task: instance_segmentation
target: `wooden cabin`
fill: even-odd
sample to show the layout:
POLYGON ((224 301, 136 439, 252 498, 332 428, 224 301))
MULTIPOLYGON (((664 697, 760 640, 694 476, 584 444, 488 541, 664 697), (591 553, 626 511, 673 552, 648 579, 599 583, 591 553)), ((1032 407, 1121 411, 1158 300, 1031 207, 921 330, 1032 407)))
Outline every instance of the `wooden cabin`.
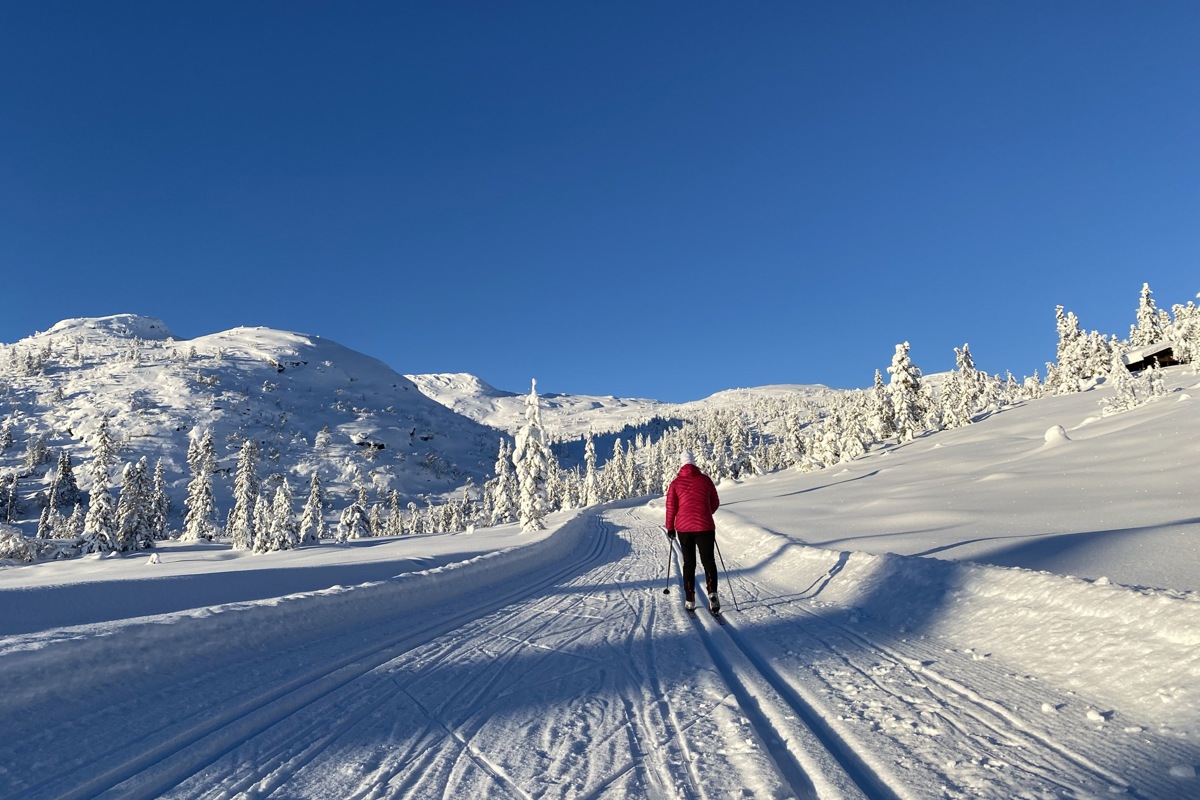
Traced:
POLYGON ((1128 370, 1135 373, 1155 366, 1160 367, 1172 366, 1180 363, 1174 356, 1174 343, 1167 341, 1157 343, 1130 350, 1122 355, 1122 359, 1128 370))

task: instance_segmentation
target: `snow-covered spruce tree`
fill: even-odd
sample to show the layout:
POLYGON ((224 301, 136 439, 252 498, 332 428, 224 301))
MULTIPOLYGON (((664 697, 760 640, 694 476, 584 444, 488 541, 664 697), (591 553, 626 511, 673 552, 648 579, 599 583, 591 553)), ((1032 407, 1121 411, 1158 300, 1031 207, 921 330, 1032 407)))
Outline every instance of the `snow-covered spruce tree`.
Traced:
POLYGON ((611 499, 625 499, 631 495, 631 488, 629 479, 631 472, 626 460, 626 452, 623 447, 621 439, 617 438, 614 443, 613 452, 604 469, 604 491, 606 496, 611 499))
POLYGON ((881 441, 895 434, 895 430, 889 393, 884 383, 881 372, 876 368, 872 388, 869 393, 867 403, 867 420, 874 440, 881 441))
POLYGON ((4 503, 0 511, 6 523, 12 523, 20 512, 19 489, 18 484, 19 478, 18 473, 13 472, 6 478, 0 475, 0 499, 4 503))
POLYGON ((91 473, 94 478, 98 470, 103 470, 106 486, 112 469, 118 463, 118 456, 116 446, 111 435, 108 416, 103 416, 97 429, 92 446, 92 464, 91 473))
POLYGON ((249 438, 242 443, 234 480, 232 505, 227 522, 226 534, 232 541, 233 550, 251 550, 255 539, 255 522, 254 511, 261 489, 261 485, 257 472, 259 453, 256 443, 249 438))
POLYGON ((1030 399, 1040 399, 1043 395, 1043 386, 1036 368, 1033 375, 1025 378, 1022 387, 1023 394, 1030 399))
POLYGON ((970 423, 983 400, 986 377, 975 368, 968 344, 964 344, 962 349, 954 348, 956 359, 956 368, 951 372, 942 388, 941 397, 941 413, 942 423, 945 428, 952 428, 964 426, 970 423))
POLYGON ((288 484, 287 478, 283 480, 282 484, 275 489, 275 498, 271 502, 271 537, 276 541, 277 548, 287 552, 300 546, 300 527, 296 522, 295 513, 292 509, 292 488, 288 484))
POLYGON ((70 517, 65 519, 61 531, 55 538, 70 539, 77 539, 82 537, 85 525, 85 514, 81 503, 77 503, 74 508, 70 517))
POLYGON ((1151 366, 1144 374, 1148 389, 1150 399, 1166 396, 1168 393, 1161 369, 1156 366, 1151 366))
POLYGON ((1131 348, 1137 348, 1158 343, 1163 340, 1163 332, 1161 326, 1161 318, 1152 296, 1152 292, 1148 283, 1144 283, 1141 292, 1138 308, 1136 314, 1136 324, 1130 327, 1129 344, 1131 348))
POLYGON ((13 426, 13 419, 9 417, 0 422, 0 453, 6 452, 7 450, 11 449, 14 443, 13 426))
POLYGON ((1112 367, 1106 384, 1111 387, 1111 393, 1100 400, 1101 413, 1106 416, 1134 408, 1140 404, 1137 390, 1136 381, 1125 366, 1119 354, 1114 354, 1112 367))
POLYGON ((68 450, 64 449, 59 452, 54 480, 50 494, 50 504, 57 509, 65 507, 72 508, 83 499, 83 495, 77 484, 73 469, 72 460, 68 450))
POLYGON ((552 455, 546 445, 545 435, 540 418, 539 402, 534 379, 526 404, 526 422, 517 434, 512 457, 517 476, 518 492, 518 520, 523 530, 536 530, 544 527, 544 518, 549 512, 546 493, 546 485, 549 474, 556 466, 552 455))
POLYGON ((200 436, 193 436, 189 446, 188 459, 192 476, 188 486, 185 502, 186 512, 183 529, 180 536, 180 541, 191 542, 213 539, 216 533, 215 521, 217 517, 212 481, 212 475, 216 465, 215 445, 211 431, 206 431, 200 436))
POLYGON ((259 553, 293 549, 299 546, 300 540, 299 532, 292 510, 293 497, 288 483, 286 479, 277 487, 270 505, 270 510, 265 535, 260 532, 255 544, 254 552, 259 553))
POLYGON ((600 488, 597 472, 597 457, 594 438, 590 430, 586 436, 585 447, 585 470, 583 478, 583 506, 592 506, 604 501, 600 488))
POLYGON ((89 508, 84 520, 84 527, 79 547, 82 553, 98 553, 115 551, 117 547, 117 531, 113 500, 107 474, 102 468, 98 467, 94 469, 89 508))
POLYGON ((153 547, 153 536, 151 532, 147 513, 150 492, 147 460, 143 456, 136 464, 126 463, 123 469, 121 490, 116 509, 117 549, 122 552, 126 552, 153 547))
POLYGON ((387 512, 384 527, 387 536, 400 536, 404 534, 404 518, 399 491, 395 489, 390 489, 387 496, 387 512))
POLYGON ((42 509, 35 535, 36 539, 47 539, 52 537, 55 524, 54 518, 57 513, 52 504, 42 509))
POLYGON ((906 341, 897 345, 891 366, 887 367, 891 377, 888 388, 891 402, 893 423, 901 442, 911 441, 922 431, 925 414, 921 383, 921 372, 911 361, 909 356, 910 344, 906 341))
POLYGON ((168 522, 171 506, 165 478, 165 470, 161 456, 156 462, 151 485, 149 503, 147 511, 149 528, 152 536, 155 540, 164 540, 169 538, 168 522))
POLYGON ((500 442, 498 455, 495 465, 495 476, 489 483, 492 511, 490 523, 493 526, 513 521, 517 518, 518 485, 512 459, 512 447, 503 437, 500 442))
POLYGON ((28 439, 23 464, 24 471, 28 473, 49 462, 53 458, 45 442, 45 438, 42 434, 38 433, 33 435, 28 439))
POLYGON ((271 509, 271 500, 266 486, 260 488, 260 492, 253 506, 253 516, 252 527, 254 534, 254 539, 250 548, 252 552, 257 553, 265 552, 270 549, 267 543, 270 539, 272 518, 271 509))
POLYGON ((419 508, 415 502, 411 501, 407 504, 406 511, 408 522, 406 527, 411 534, 416 535, 425 533, 423 517, 419 508))
POLYGON ((1175 345, 1175 358, 1182 363, 1190 363, 1193 367, 1193 371, 1200 371, 1200 308, 1190 301, 1185 305, 1177 304, 1172 307, 1173 320, 1167 333, 1175 345))
POLYGON ((367 538, 370 534, 368 513, 357 498, 342 511, 334 538, 337 543, 343 544, 352 539, 367 538))
POLYGON ((323 513, 323 498, 322 489, 318 473, 314 471, 310 480, 310 490, 303 511, 299 529, 300 545, 317 543, 325 534, 325 527, 323 513))

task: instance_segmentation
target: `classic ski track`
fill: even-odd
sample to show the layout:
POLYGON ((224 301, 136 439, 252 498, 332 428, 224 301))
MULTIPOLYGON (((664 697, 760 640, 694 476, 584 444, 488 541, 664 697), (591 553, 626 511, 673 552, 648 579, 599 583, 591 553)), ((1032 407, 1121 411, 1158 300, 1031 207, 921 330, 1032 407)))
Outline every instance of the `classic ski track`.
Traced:
POLYGON ((698 613, 690 616, 694 626, 708 634, 702 638, 710 657, 764 744, 780 775, 798 798, 871 798, 881 800, 893 800, 897 796, 868 770, 852 748, 821 723, 819 712, 788 687, 742 639, 733 622, 698 613), (796 720, 788 720, 779 707, 792 711, 796 720))
MULTIPOLYGON (((509 600, 515 606, 533 597, 533 604, 522 607, 508 618, 506 630, 488 640, 502 646, 496 647, 485 642, 476 646, 490 658, 487 678, 441 700, 441 706, 451 706, 463 691, 470 691, 474 697, 500 696, 504 693, 511 662, 528 649, 561 654, 565 646, 607 617, 578 613, 567 598, 550 594, 539 596, 539 591, 568 575, 567 586, 598 567, 604 569, 614 539, 609 535, 596 535, 588 557, 578 561, 591 567, 561 569, 559 574, 521 592, 509 600), (581 630, 571 637, 569 629, 556 631, 557 637, 568 636, 557 648, 533 640, 553 622, 565 618, 579 621, 581 630), (521 636, 509 633, 521 629, 521 636)), ((458 759, 467 758, 515 797, 528 797, 527 793, 492 759, 472 745, 472 740, 485 720, 476 720, 477 711, 454 727, 443 724, 438 709, 422 706, 404 688, 404 684, 392 677, 393 692, 402 691, 458 746, 458 759)), ((367 708, 363 713, 354 715, 321 739, 321 743, 305 747, 288 761, 265 774, 255 771, 221 787, 222 794, 234 787, 243 791, 250 787, 255 789, 254 796, 263 796, 283 784, 327 744, 354 726, 371 709, 367 708)), ((390 796, 397 788, 390 780, 412 766, 403 755, 377 766, 372 775, 363 781, 351 796, 368 797, 387 789, 390 796)), ((302 731, 285 737, 268 750, 256 749, 255 757, 278 764, 275 757, 294 749, 292 743, 305 740, 302 731)), ((436 649, 423 662, 426 669, 458 652, 460 646, 449 639, 439 648, 436 637, 420 645, 436 649)), ((495 614, 495 610, 455 624, 454 630, 470 629, 495 614)), ((622 775, 637 767, 636 760, 607 779, 607 785, 619 780, 622 775)), ((343 691, 336 698, 339 710, 357 699, 343 691)), ((369 685, 360 690, 365 703, 370 706, 373 689, 369 685)), ((598 518, 593 518, 593 527, 604 525, 598 518)), ((587 656, 567 654, 591 662, 587 656)), ((602 786, 594 793, 598 797, 606 787, 602 786)), ((469 700, 469 707, 480 704, 469 700)))
MULTIPOLYGON (((642 703, 636 702, 638 698, 625 698, 626 703, 643 710, 637 715, 640 725, 632 731, 642 753, 656 753, 660 747, 667 747, 669 752, 664 757, 647 759, 654 768, 653 772, 647 771, 647 777, 664 797, 680 793, 686 798, 700 798, 704 796, 694 765, 695 758, 684 735, 686 729, 665 697, 657 666, 656 652, 652 633, 657 615, 658 602, 646 602, 642 593, 632 598, 628 591, 622 591, 622 598, 631 609, 645 608, 647 617, 644 621, 639 614, 638 621, 627 638, 627 650, 631 655, 627 662, 627 670, 632 675, 634 686, 645 686, 647 680, 651 685, 649 692, 643 689, 642 703), (633 645, 639 641, 633 632, 639 629, 643 632, 647 676, 638 675, 633 671, 638 659, 632 657, 633 645), (652 737, 648 749, 640 732, 665 729, 671 732, 668 739, 652 737), (676 771, 671 768, 671 755, 676 755, 682 768, 676 771), (658 725, 650 716, 651 707, 658 714, 658 725), (682 788, 679 784, 680 778, 686 783, 682 788)), ((624 515, 628 523, 625 527, 633 538, 634 531, 650 537, 657 535, 657 528, 648 529, 641 524, 632 510, 626 510, 624 515)), ((608 521, 609 535, 616 536, 617 526, 608 521)), ((658 593, 655 585, 651 583, 651 593, 658 593)))
MULTIPOLYGON (((1007 762, 1008 766, 1030 774, 1071 797, 1093 792, 1118 793, 1135 799, 1144 796, 1129 781, 1026 722, 1000 702, 986 697, 987 689, 964 684, 931 667, 944 660, 944 653, 934 649, 934 644, 905 639, 908 654, 877 641, 858 627, 840 623, 813 609, 803 596, 773 597, 774 602, 763 604, 758 598, 772 596, 772 591, 741 575, 737 584, 742 591, 755 590, 744 606, 779 606, 800 610, 809 622, 803 626, 805 634, 879 691, 911 709, 920 710, 924 701, 883 683, 875 674, 877 670, 859 663, 873 660, 907 672, 910 685, 918 686, 934 698, 938 720, 961 733, 961 739, 984 738, 981 734, 991 734, 1009 747, 980 749, 979 756, 1007 762), (829 638, 835 634, 850 644, 838 645, 829 638)), ((777 673, 777 677, 821 717, 836 717, 827 707, 828 700, 809 690, 798 676, 786 677, 777 673)), ((985 679, 984 686, 999 682, 1009 686, 1015 680, 992 674, 988 667, 975 664, 970 675, 985 679)), ((734 630, 729 633, 753 662, 760 664, 770 664, 734 630)), ((869 754, 874 752, 855 743, 853 733, 845 741, 849 750, 869 754)), ((954 784, 955 780, 934 764, 924 765, 940 778, 954 784)), ((814 670, 814 676, 826 686, 831 696, 839 694, 836 686, 814 670)), ((1151 778, 1154 788, 1171 796, 1171 788, 1151 778)), ((895 778, 887 779, 892 786, 900 785, 895 778)), ((898 747, 908 750, 902 741, 895 740, 898 747)), ((1180 753, 1181 764, 1187 758, 1180 753)))
POLYGON ((604 555, 605 546, 600 537, 590 537, 593 545, 546 576, 488 597, 482 609, 477 606, 445 618, 395 634, 375 644, 313 668, 280 686, 275 686, 164 740, 147 739, 124 744, 121 751, 138 753, 73 786, 68 775, 57 775, 23 790, 28 796, 72 800, 100 796, 109 792, 124 798, 156 798, 164 795, 230 751, 302 709, 347 686, 406 651, 517 600, 531 596, 541 589, 585 570, 604 555))
MULTIPOLYGON (((911 678, 941 702, 939 716, 945 722, 969 736, 978 735, 959 719, 941 712, 952 708, 1001 740, 1007 740, 1017 753, 1027 756, 1018 761, 1012 758, 1013 751, 1008 752, 1005 760, 1067 792, 1074 793, 1091 791, 1084 781, 1066 780, 1062 763, 1037 764, 1028 756, 1044 757, 1046 751, 1055 754, 1084 775, 1100 783, 1103 790, 1136 798, 1140 796, 1129 782, 1085 756, 1070 749, 1053 738, 1026 724, 1001 703, 987 698, 979 691, 941 674, 919 658, 903 654, 846 626, 837 624, 801 606, 806 614, 863 649, 874 653, 895 667, 905 670, 911 678), (953 702, 944 702, 946 695, 953 696, 953 702), (942 692, 935 691, 929 683, 935 684, 942 692)), ((915 698, 907 697, 886 686, 868 670, 855 663, 854 659, 819 633, 810 630, 809 634, 838 656, 849 667, 866 678, 879 690, 912 707, 919 705, 915 698)))

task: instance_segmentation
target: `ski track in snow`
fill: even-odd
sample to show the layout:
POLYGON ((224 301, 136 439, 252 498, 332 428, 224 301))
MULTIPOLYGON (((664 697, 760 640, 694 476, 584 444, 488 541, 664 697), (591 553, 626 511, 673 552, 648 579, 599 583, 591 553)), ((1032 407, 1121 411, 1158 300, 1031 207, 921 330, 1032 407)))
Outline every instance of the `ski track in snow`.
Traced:
POLYGON ((881 629, 816 600, 819 588, 785 594, 731 562, 733 585, 722 578, 725 620, 684 613, 677 561, 670 567, 672 594, 662 596, 668 558, 675 558, 650 510, 624 505, 584 514, 580 548, 554 568, 419 614, 372 618, 365 625, 292 631, 282 648, 215 658, 184 675, 133 677, 81 717, 69 714, 28 722, 28 735, 0 745, 0 783, 13 783, 9 797, 231 798, 645 798, 943 798, 1175 797, 1180 785, 1147 764, 1188 763, 1186 744, 1145 732, 1120 734, 1112 727, 1083 732, 1064 715, 1038 712, 1086 702, 980 654, 925 637, 881 629))

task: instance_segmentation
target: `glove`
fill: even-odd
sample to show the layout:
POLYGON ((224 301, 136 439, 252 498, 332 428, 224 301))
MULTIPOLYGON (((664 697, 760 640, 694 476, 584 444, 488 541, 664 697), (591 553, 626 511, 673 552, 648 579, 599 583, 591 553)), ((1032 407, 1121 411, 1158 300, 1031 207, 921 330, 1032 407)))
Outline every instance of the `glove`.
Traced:
POLYGON ((673 529, 667 529, 666 535, 669 540, 674 540, 676 537, 676 531, 673 529))

